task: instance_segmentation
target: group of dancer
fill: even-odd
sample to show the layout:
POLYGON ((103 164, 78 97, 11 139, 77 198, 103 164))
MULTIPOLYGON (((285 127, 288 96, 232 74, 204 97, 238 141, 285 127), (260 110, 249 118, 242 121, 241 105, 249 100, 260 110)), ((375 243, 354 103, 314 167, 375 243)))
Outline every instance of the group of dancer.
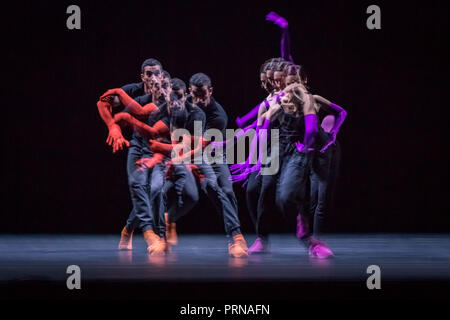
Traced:
POLYGON ((334 255, 325 243, 319 240, 330 203, 330 195, 335 178, 338 149, 335 138, 347 114, 342 108, 320 96, 311 94, 301 67, 293 62, 289 52, 289 37, 286 20, 271 12, 266 18, 283 28, 282 57, 269 59, 260 68, 261 86, 269 93, 266 99, 246 115, 236 120, 243 133, 254 130, 248 158, 245 162, 227 166, 223 152, 223 160, 211 163, 202 158, 201 154, 205 147, 231 146, 244 136, 238 134, 230 141, 206 141, 203 134, 206 130, 215 129, 225 134, 229 119, 224 109, 213 97, 213 87, 210 77, 203 73, 196 73, 189 80, 188 86, 180 79, 171 77, 157 59, 146 59, 141 66, 141 82, 109 90, 102 95, 97 104, 99 113, 109 130, 107 142, 115 152, 128 146, 127 170, 129 186, 133 208, 122 231, 119 246, 119 250, 132 250, 133 231, 141 229, 150 255, 161 255, 169 252, 171 247, 178 243, 176 228, 177 221, 191 210, 199 200, 199 191, 203 191, 223 218, 225 232, 229 238, 228 251, 230 256, 240 258, 252 254, 269 252, 269 221, 274 212, 270 209, 277 206, 280 212, 288 216, 297 216, 296 236, 306 245, 312 257, 325 258, 334 255), (257 234, 257 238, 249 249, 240 229, 238 206, 232 183, 245 180, 247 205, 257 234), (273 161, 279 161, 280 169, 268 174, 263 171, 273 161), (123 137, 122 128, 126 126, 131 127, 133 132, 130 141, 123 137), (267 139, 271 132, 279 133, 279 139, 267 139), (249 126, 244 125, 254 119, 249 126))

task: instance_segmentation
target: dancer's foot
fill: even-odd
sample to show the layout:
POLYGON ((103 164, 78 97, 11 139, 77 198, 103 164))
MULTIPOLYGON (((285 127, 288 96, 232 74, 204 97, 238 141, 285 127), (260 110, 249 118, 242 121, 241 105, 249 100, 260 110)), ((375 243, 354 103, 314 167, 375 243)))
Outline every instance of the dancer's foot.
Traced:
POLYGON ((326 259, 333 256, 334 255, 332 251, 328 247, 325 242, 315 239, 310 239, 309 243, 309 247, 308 252, 309 250, 309 256, 312 257, 320 259, 326 259))
POLYGON ((270 248, 269 244, 267 240, 263 240, 261 237, 257 237, 255 241, 248 250, 248 253, 251 254, 269 253, 270 252, 270 248))
POLYGON ((153 230, 145 230, 143 234, 145 240, 148 246, 147 249, 148 253, 152 255, 157 255, 164 254, 166 249, 166 245, 165 240, 160 238, 159 236, 155 234, 153 230))
POLYGON ((169 222, 168 216, 168 212, 163 215, 165 216, 166 230, 166 236, 167 242, 170 246, 174 246, 178 244, 178 241, 176 229, 176 223, 174 222, 169 222))
POLYGON ((231 256, 237 258, 243 258, 248 256, 248 248, 245 240, 242 234, 238 234, 234 236, 233 237, 233 242, 228 244, 229 254, 231 256))
POLYGON ((119 250, 132 250, 132 237, 133 233, 132 229, 130 232, 126 227, 124 227, 121 232, 121 238, 118 247, 119 250))
POLYGON ((158 255, 165 255, 165 254, 170 252, 170 246, 168 246, 165 240, 166 239, 160 238, 146 249, 151 256, 158 255))

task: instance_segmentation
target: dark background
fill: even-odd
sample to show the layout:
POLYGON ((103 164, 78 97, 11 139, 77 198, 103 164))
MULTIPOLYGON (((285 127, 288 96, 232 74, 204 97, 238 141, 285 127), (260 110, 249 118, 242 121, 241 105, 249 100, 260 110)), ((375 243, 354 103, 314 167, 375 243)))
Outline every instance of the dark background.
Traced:
MULTIPOLYGON (((187 81, 194 72, 205 72, 212 77, 216 98, 226 109, 230 118, 229 127, 235 127, 234 119, 260 102, 265 95, 259 87, 259 67, 266 59, 279 55, 280 29, 264 19, 268 11, 275 11, 288 19, 292 38, 292 54, 296 62, 306 66, 313 91, 344 107, 349 114, 338 138, 343 149, 341 174, 335 208, 330 218, 331 232, 450 232, 448 177, 448 129, 446 122, 448 72, 444 74, 448 57, 448 35, 444 33, 447 18, 443 2, 423 1, 416 3, 405 1, 296 1, 271 2, 127 1, 120 3, 22 1, 2 7, 3 54, 2 91, 2 207, 0 232, 100 233, 120 231, 131 208, 126 177, 126 150, 114 155, 105 142, 107 131, 97 112, 96 100, 107 89, 138 81, 142 60, 151 57, 159 59, 170 73, 187 81), (366 9, 371 3, 381 6, 382 30, 366 29, 366 9), (82 30, 66 29, 66 7, 74 3, 81 7, 82 30)), ((205 201, 179 223, 180 232, 222 232, 224 224, 208 202, 205 201)), ((234 187, 239 200, 241 220, 244 232, 252 232, 241 187, 234 187)), ((274 224, 274 232, 291 230, 279 221, 274 224)))

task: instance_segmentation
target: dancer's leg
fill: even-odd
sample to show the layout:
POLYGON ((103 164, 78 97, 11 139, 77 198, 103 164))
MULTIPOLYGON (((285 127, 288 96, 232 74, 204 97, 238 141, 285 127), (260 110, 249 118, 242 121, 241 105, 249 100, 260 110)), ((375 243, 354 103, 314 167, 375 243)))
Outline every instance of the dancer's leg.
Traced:
POLYGON ((142 150, 140 147, 134 146, 129 149, 127 161, 127 167, 128 181, 133 205, 133 209, 127 221, 127 230, 133 230, 137 227, 144 232, 148 230, 153 230, 154 222, 151 212, 151 207, 149 199, 149 189, 148 185, 149 169, 140 169, 135 162, 143 157, 142 150))
POLYGON ((188 213, 195 205, 199 199, 198 191, 195 179, 192 173, 188 171, 184 165, 175 165, 171 179, 166 182, 167 186, 164 187, 167 210, 169 217, 169 222, 175 222, 180 218, 188 213))
POLYGON ((260 194, 262 176, 257 176, 258 172, 253 172, 249 175, 248 182, 246 188, 246 202, 249 213, 256 231, 257 225, 257 205, 260 194))
POLYGON ((219 213, 223 216, 226 234, 232 237, 232 241, 229 245, 229 254, 234 257, 243 257, 247 256, 248 248, 240 229, 240 224, 237 212, 233 203, 217 182, 217 177, 211 165, 203 163, 198 166, 202 172, 205 178, 202 188, 206 193, 215 206, 219 213))
MULTIPOLYGON (((237 199, 234 192, 232 183, 230 179, 231 174, 228 165, 225 163, 222 164, 213 164, 211 165, 217 178, 217 182, 220 188, 221 188, 228 198, 233 207, 233 210, 238 214, 238 206, 237 199)), ((225 158, 224 161, 225 162, 225 158)))
MULTIPOLYGON (((306 187, 309 174, 310 154, 307 154, 299 152, 294 152, 291 154, 284 157, 276 192, 276 202, 281 212, 288 217, 297 215, 299 212, 306 222, 306 215, 308 211, 304 208, 306 192, 306 187)), ((310 235, 310 229, 305 225, 305 230, 301 237, 303 239, 307 239, 310 235)))
POLYGON ((151 215, 153 216, 154 224, 154 230, 160 237, 164 238, 166 229, 165 223, 164 214, 166 210, 163 199, 164 195, 163 192, 163 188, 165 181, 165 165, 162 163, 157 163, 152 170, 150 183, 149 186, 149 196, 151 207, 151 215))
POLYGON ((329 201, 329 193, 330 173, 332 157, 334 150, 334 146, 327 149, 324 153, 318 152, 314 153, 310 174, 310 183, 311 187, 310 192, 310 205, 311 215, 313 218, 313 235, 318 236, 324 232, 326 215, 328 215, 329 201))

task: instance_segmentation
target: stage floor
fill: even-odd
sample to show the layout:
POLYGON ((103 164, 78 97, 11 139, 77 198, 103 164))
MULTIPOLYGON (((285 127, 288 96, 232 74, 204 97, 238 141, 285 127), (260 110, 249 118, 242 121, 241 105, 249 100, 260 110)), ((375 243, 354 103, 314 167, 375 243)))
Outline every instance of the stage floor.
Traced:
MULTIPOLYGON (((340 234, 323 237, 335 254, 335 258, 324 260, 308 258, 307 250, 291 235, 271 235, 271 254, 252 255, 245 259, 229 258, 227 254, 227 239, 220 235, 180 235, 178 246, 174 247, 171 254, 161 257, 147 256, 145 243, 141 235, 136 235, 133 241, 134 251, 117 251, 119 235, 0 235, 0 283, 3 297, 18 298, 23 295, 34 299, 33 290, 23 291, 19 288, 55 288, 54 294, 65 288, 68 275, 65 271, 69 265, 78 265, 81 269, 81 278, 83 289, 96 288, 96 298, 112 296, 118 287, 150 285, 154 288, 161 288, 159 298, 174 298, 172 287, 185 288, 177 290, 178 299, 194 287, 191 298, 211 297, 201 287, 222 291, 222 299, 227 292, 239 289, 243 297, 250 291, 257 297, 271 298, 265 288, 269 287, 282 292, 274 293, 278 298, 303 296, 298 287, 308 288, 311 295, 327 289, 318 296, 331 298, 344 296, 354 287, 354 296, 359 296, 358 291, 373 292, 367 289, 366 281, 369 276, 367 266, 374 265, 380 266, 382 288, 379 293, 386 289, 402 289, 392 292, 393 296, 410 293, 409 288, 440 290, 445 294, 450 282, 450 235, 434 234, 404 234, 348 235, 340 234)), ((250 245, 256 236, 250 235, 246 239, 250 245)))

